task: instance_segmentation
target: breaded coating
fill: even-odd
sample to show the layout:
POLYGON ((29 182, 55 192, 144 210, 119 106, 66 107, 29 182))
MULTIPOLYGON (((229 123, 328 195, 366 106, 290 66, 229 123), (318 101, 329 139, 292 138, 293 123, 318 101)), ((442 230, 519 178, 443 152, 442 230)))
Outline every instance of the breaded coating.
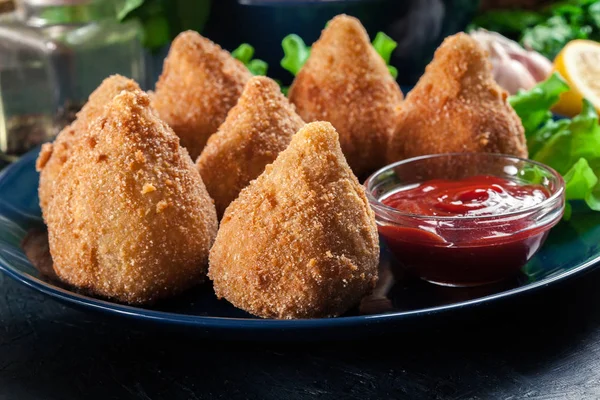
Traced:
POLYGON ((102 115, 91 123, 80 139, 75 142, 70 155, 56 179, 53 199, 50 203, 46 217, 48 228, 50 250, 58 277, 69 284, 94 294, 133 304, 149 303, 178 293, 203 281, 207 270, 208 253, 216 235, 217 227, 216 211, 197 170, 186 150, 179 146, 179 139, 165 122, 150 108, 148 96, 141 91, 131 92, 123 91, 106 106, 102 115))
POLYGON ((224 121, 229 110, 235 105, 243 90, 245 84, 252 76, 245 66, 216 44, 193 31, 186 31, 178 35, 173 41, 168 55, 164 62, 163 72, 156 85, 156 90, 152 97, 152 105, 158 112, 160 117, 168 123, 180 138, 182 145, 186 147, 191 157, 196 159, 204 147, 208 139, 224 121))
POLYGON ((209 193, 214 200, 218 216, 221 217, 227 207, 249 183, 263 172, 266 165, 272 163, 280 152, 287 148, 293 136, 304 124, 292 106, 281 92, 279 85, 269 78, 256 76, 249 80, 236 106, 230 110, 226 119, 217 132, 211 136, 206 146, 197 161, 198 168, 209 193))
POLYGON ((479 152, 502 153, 527 158, 527 150, 523 127, 519 118, 507 101, 507 93, 493 80, 492 69, 486 53, 473 38, 462 32, 445 39, 436 52, 433 61, 427 66, 426 71, 402 105, 397 128, 388 145, 388 163, 420 155, 454 152, 479 152))
POLYGON ((356 175, 362 178, 385 164, 385 146, 394 129, 399 106, 403 98, 402 92, 390 74, 384 61, 374 49, 364 28, 356 18, 340 15, 330 21, 317 42, 312 46, 311 55, 298 74, 289 91, 290 101, 296 105, 298 114, 307 122, 321 120, 330 121, 339 133, 342 150, 349 164, 356 175))
POLYGON ((210 253, 209 277, 213 281, 215 292, 219 298, 223 297, 236 306, 257 316, 288 319, 338 316, 356 304, 373 289, 377 281, 379 254, 378 236, 374 214, 368 203, 364 189, 350 169, 342 153, 336 131, 329 122, 316 122, 305 125, 293 138, 291 143, 262 174, 240 193, 239 197, 227 208, 215 243, 210 253))
POLYGON ((53 184, 63 165, 68 158, 74 141, 86 130, 89 123, 101 115, 105 105, 123 90, 132 91, 141 90, 136 82, 120 75, 112 75, 104 80, 89 97, 87 102, 77 114, 77 118, 60 132, 53 143, 43 144, 37 160, 36 168, 40 174, 38 193, 42 211, 44 214, 52 195, 53 184))

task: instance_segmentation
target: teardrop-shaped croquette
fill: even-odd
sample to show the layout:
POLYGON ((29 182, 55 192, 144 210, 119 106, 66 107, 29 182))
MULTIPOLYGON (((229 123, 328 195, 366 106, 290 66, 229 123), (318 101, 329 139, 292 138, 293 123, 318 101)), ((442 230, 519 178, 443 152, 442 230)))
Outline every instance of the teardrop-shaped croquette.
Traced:
POLYGON ((269 78, 256 76, 249 80, 236 106, 230 110, 226 120, 216 133, 212 135, 197 161, 200 173, 209 193, 215 202, 218 216, 222 216, 228 205, 238 196, 239 192, 262 173, 266 165, 272 163, 280 152, 288 146, 293 136, 304 124, 301 118, 295 113, 294 108, 281 92, 279 85, 269 78))
POLYGON ((339 133, 342 150, 349 164, 356 175, 362 178, 385 164, 385 146, 394 128, 399 105, 403 98, 402 92, 390 74, 384 61, 377 53, 371 44, 366 31, 356 18, 340 15, 331 20, 318 41, 312 46, 311 55, 298 74, 289 91, 290 101, 296 105, 298 114, 307 122, 321 120, 330 121, 339 133))
POLYGON ((424 74, 402 104, 397 128, 388 145, 388 161, 392 162, 420 155, 454 152, 480 152, 501 153, 524 157, 528 157, 523 127, 519 118, 507 101, 507 94, 493 79, 491 64, 485 51, 468 34, 460 33, 446 39, 436 52, 433 61, 428 65, 424 74))
POLYGON ((90 96, 83 108, 77 114, 77 118, 60 132, 53 143, 47 143, 43 145, 37 160, 36 167, 40 174, 38 193, 42 212, 44 213, 52 196, 52 191, 53 184, 63 165, 67 160, 75 140, 86 131, 87 125, 102 114, 104 106, 123 90, 130 91, 141 90, 135 81, 119 75, 112 75, 104 80, 90 96))
POLYGON ((152 104, 161 118, 169 124, 181 140, 181 144, 186 147, 191 157, 196 159, 204 147, 208 139, 224 121, 228 112, 236 103, 247 81, 252 76, 245 66, 216 44, 193 31, 186 31, 178 35, 172 43, 169 53, 164 62, 163 72, 156 85, 156 90, 152 97, 152 104))
POLYGON ((203 281, 207 272, 208 253, 216 235, 217 227, 216 211, 196 167, 172 130, 150 109, 148 96, 142 92, 121 92, 105 107, 103 115, 89 125, 89 130, 74 145, 55 182, 53 199, 46 214, 50 249, 56 273, 66 283, 92 293, 128 303, 147 303, 176 294, 203 281))
POLYGON ((379 254, 378 237, 374 214, 369 205, 363 188, 349 167, 341 151, 337 133, 331 124, 326 122, 309 123, 295 135, 289 147, 280 154, 274 163, 267 166, 264 173, 241 192, 239 196, 226 210, 214 245, 210 253, 209 277, 219 298, 224 298, 236 306, 257 316, 279 318, 304 318, 338 316, 356 304, 373 289, 377 279, 379 254))

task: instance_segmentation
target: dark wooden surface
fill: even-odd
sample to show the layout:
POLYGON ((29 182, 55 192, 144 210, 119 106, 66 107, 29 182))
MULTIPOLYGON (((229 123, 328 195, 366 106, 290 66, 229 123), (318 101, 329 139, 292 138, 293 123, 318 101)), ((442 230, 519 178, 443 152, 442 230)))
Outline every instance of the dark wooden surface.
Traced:
POLYGON ((369 339, 320 343, 282 343, 228 342, 197 336, 192 332, 170 332, 73 310, 27 288, 0 274, 0 399, 254 399, 388 399, 416 398, 421 399, 571 399, 600 398, 600 270, 555 287, 551 287, 525 298, 437 320, 435 325, 412 323, 407 332, 369 339))

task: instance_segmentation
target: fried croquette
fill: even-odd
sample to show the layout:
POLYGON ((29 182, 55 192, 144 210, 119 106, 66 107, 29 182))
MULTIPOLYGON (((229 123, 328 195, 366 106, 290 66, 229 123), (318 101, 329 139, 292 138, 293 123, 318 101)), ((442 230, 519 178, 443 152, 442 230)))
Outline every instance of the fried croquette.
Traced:
POLYGON ((210 253, 209 277, 213 282, 216 295, 257 316, 288 319, 338 316, 356 304, 373 289, 377 281, 379 253, 378 237, 374 214, 368 203, 364 189, 350 169, 341 150, 337 133, 329 122, 316 122, 305 125, 293 138, 291 143, 261 175, 242 191, 226 210, 214 245, 210 253))
POLYGON ((402 92, 389 72, 385 63, 372 46, 366 31, 356 18, 340 15, 330 21, 317 42, 312 46, 311 55, 296 77, 289 91, 290 101, 296 105, 298 114, 307 122, 322 120, 330 121, 339 133, 342 150, 355 175, 363 177, 385 164, 385 146, 394 128, 399 105, 403 98, 402 92))
POLYGON ((527 158, 527 150, 523 127, 519 118, 507 101, 507 93, 493 80, 492 69, 485 52, 476 41, 466 34, 460 33, 446 39, 436 51, 433 61, 428 65, 424 74, 402 104, 397 128, 388 145, 388 163, 420 155, 454 152, 479 152, 502 153, 527 158))
POLYGON ((119 75, 112 75, 104 80, 89 97, 87 102, 77 114, 77 118, 60 132, 53 143, 47 143, 43 145, 36 163, 36 168, 40 174, 38 193, 42 212, 44 213, 52 196, 52 191, 53 184, 63 165, 67 161, 74 141, 86 130, 89 123, 101 115, 104 107, 109 101, 123 90, 132 91, 141 90, 135 81, 119 75))
POLYGON ((178 293, 203 281, 207 272, 208 253, 216 235, 217 227, 216 211, 196 167, 172 130, 150 107, 148 96, 140 91, 131 92, 123 91, 106 106, 101 116, 93 121, 81 138, 75 142, 69 157, 56 179, 53 198, 49 205, 47 216, 50 250, 57 276, 66 283, 91 293, 126 303, 137 304, 149 303, 178 293))
POLYGON ((245 84, 252 76, 245 66, 216 44, 193 31, 185 31, 176 37, 164 62, 163 72, 156 85, 156 89, 152 97, 152 104, 162 119, 168 123, 180 138, 182 145, 186 147, 191 157, 196 159, 204 147, 208 139, 224 121, 229 110, 235 105, 243 90, 245 84))
POLYGON ((292 106, 281 92, 279 85, 269 78, 256 76, 249 80, 236 106, 230 110, 226 120, 216 133, 212 135, 197 161, 197 165, 208 192, 214 200, 218 216, 222 216, 228 205, 238 196, 239 192, 262 173, 266 165, 272 163, 280 152, 288 146, 293 136, 304 124, 292 106))

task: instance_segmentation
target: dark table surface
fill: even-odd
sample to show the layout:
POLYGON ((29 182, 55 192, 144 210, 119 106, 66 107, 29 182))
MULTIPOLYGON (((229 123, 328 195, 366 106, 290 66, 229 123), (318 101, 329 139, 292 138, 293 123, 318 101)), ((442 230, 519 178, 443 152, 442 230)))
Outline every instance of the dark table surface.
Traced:
POLYGON ((421 323, 413 321, 404 332, 356 341, 293 343, 226 341, 200 336, 193 332, 173 332, 70 309, 23 286, 0 274, 0 399, 258 399, 287 399, 316 398, 323 399, 366 398, 471 399, 571 399, 600 398, 600 269, 522 298, 421 323))

